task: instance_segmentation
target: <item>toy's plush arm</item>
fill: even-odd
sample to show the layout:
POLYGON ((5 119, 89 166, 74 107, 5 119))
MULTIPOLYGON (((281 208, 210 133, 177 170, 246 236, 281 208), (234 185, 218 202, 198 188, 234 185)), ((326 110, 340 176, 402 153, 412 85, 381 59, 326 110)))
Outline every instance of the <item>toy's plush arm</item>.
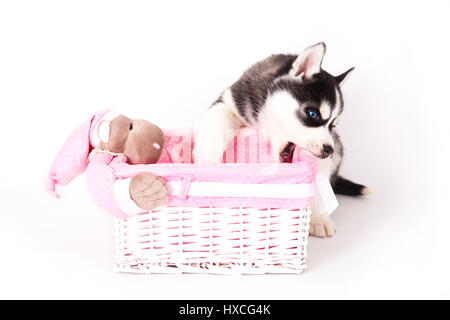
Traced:
POLYGON ((168 200, 167 186, 162 179, 151 173, 141 173, 129 178, 118 177, 114 172, 110 165, 114 162, 126 162, 125 156, 114 157, 108 154, 97 154, 91 160, 86 171, 86 176, 88 189, 97 204, 104 209, 117 218, 124 218, 148 211, 158 206, 166 204, 168 200))
POLYGON ((167 185, 163 179, 152 173, 144 172, 136 175, 131 178, 117 180, 114 185, 114 194, 117 202, 121 209, 129 215, 136 214, 153 209, 153 208, 167 204, 169 198, 167 185))
POLYGON ((114 173, 110 165, 111 161, 113 161, 114 157, 113 155, 99 153, 92 157, 86 170, 86 179, 88 190, 97 205, 109 212, 112 216, 119 218, 124 218, 128 216, 127 213, 122 211, 116 200, 114 193, 114 185, 118 178, 114 173))
POLYGON ((146 210, 150 210, 156 207, 167 204, 169 198, 168 195, 168 188, 164 180, 156 175, 148 172, 144 172, 133 176, 130 180, 129 187, 129 191, 130 199, 134 201, 137 205, 139 207, 146 210))

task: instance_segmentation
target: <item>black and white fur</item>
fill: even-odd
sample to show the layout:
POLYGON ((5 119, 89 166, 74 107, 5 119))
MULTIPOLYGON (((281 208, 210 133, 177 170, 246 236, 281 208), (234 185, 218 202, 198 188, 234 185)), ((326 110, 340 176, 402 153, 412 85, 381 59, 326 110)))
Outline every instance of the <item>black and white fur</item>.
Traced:
MULTIPOLYGON (((294 144, 310 151, 319 159, 319 168, 329 177, 335 193, 355 196, 367 194, 368 189, 362 185, 354 183, 338 175, 343 155, 343 146, 334 128, 343 109, 341 86, 353 68, 336 77, 324 71, 321 67, 326 48, 325 43, 319 43, 306 49, 299 55, 280 54, 271 56, 251 66, 231 87, 227 88, 211 107, 202 119, 197 134, 193 153, 195 163, 213 163, 220 162, 232 131, 243 126, 250 126, 261 130, 270 138, 274 158, 283 161, 289 151, 289 146, 294 144)), ((334 225, 327 215, 317 215, 313 211, 310 234, 318 236, 333 235, 335 231, 334 225)))

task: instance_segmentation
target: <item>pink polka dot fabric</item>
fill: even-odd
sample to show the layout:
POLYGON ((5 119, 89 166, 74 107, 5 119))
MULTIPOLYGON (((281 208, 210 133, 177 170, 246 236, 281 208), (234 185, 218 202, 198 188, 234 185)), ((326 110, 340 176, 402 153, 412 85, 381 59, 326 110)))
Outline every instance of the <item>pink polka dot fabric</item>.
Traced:
MULTIPOLYGON (((164 130, 165 136, 165 147, 158 163, 146 165, 129 165, 124 156, 114 157, 110 155, 101 154, 95 155, 90 162, 86 173, 89 190, 98 205, 102 207, 116 217, 122 218, 127 217, 126 213, 122 212, 114 199, 113 190, 114 182, 118 179, 126 179, 142 172, 151 172, 160 176, 168 182, 215 182, 239 184, 309 184, 314 182, 317 169, 316 159, 309 152, 302 150, 295 150, 293 163, 277 163, 270 160, 270 143, 254 130, 246 128, 238 131, 235 139, 231 141, 223 157, 223 163, 213 164, 198 164, 192 163, 192 153, 194 142, 194 134, 192 129, 174 129, 164 130)), ((262 198, 207 196, 194 196, 180 197, 176 195, 170 195, 170 206, 191 207, 242 207, 295 209, 310 206, 312 202, 312 197, 302 198, 262 198)))
POLYGON ((46 180, 45 185, 46 189, 55 197, 59 197, 59 195, 56 191, 56 185, 64 186, 68 185, 75 177, 81 174, 85 171, 88 164, 88 157, 91 146, 90 138, 93 129, 97 123, 109 110, 103 110, 97 112, 88 119, 72 132, 56 156, 50 168, 47 180, 46 180))

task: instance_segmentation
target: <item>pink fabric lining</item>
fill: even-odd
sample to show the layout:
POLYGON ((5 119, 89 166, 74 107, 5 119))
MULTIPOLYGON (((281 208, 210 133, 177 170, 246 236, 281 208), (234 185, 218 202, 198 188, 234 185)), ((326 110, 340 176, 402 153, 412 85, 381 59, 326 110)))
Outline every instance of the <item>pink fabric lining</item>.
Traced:
POLYGON ((172 129, 164 130, 165 138, 165 145, 160 159, 157 164, 145 165, 128 165, 126 157, 99 153, 94 156, 88 164, 88 155, 93 146, 92 139, 93 131, 96 125, 110 110, 103 110, 92 115, 71 134, 55 158, 51 166, 45 186, 47 190, 55 196, 59 196, 56 191, 56 185, 65 186, 86 170, 88 188, 96 203, 116 217, 127 217, 126 213, 121 211, 114 197, 114 185, 117 180, 129 178, 141 172, 153 172, 168 181, 184 181, 180 194, 171 196, 170 205, 193 207, 200 206, 233 207, 239 206, 258 207, 296 208, 308 205, 312 199, 295 199, 211 197, 188 196, 189 192, 190 182, 213 182, 247 184, 297 184, 310 183, 314 181, 317 169, 316 159, 309 153, 301 150, 295 150, 292 164, 280 163, 273 162, 271 158, 270 143, 255 130, 247 128, 236 130, 236 137, 230 141, 223 156, 223 163, 215 164, 192 164, 192 152, 194 144, 194 131, 190 129, 172 129))
POLYGON ((263 163, 256 163, 196 164, 171 163, 140 165, 131 165, 123 161, 125 157, 120 161, 113 161, 110 165, 115 174, 122 178, 129 178, 141 172, 152 172, 173 181, 174 180, 179 181, 185 177, 191 177, 192 181, 207 182, 246 183, 255 183, 260 184, 264 183, 285 184, 312 183, 315 178, 315 169, 305 162, 293 163, 273 163, 269 164, 263 163))
MULTIPOLYGON (((243 128, 236 130, 236 135, 229 143, 224 153, 222 160, 223 163, 272 163, 278 161, 278 159, 271 159, 271 153, 270 142, 259 132, 251 128, 243 128)), ((194 145, 194 130, 190 128, 177 128, 173 129, 168 129, 164 130, 165 140, 165 147, 159 160, 158 163, 192 163, 192 152, 194 145)), ((303 155, 304 158, 308 156, 303 155)))
MULTIPOLYGON (((87 171, 88 188, 97 203, 116 217, 127 217, 126 213, 122 212, 114 199, 113 188, 114 182, 118 179, 128 179, 141 172, 153 172, 167 181, 214 182, 250 184, 290 184, 313 183, 317 170, 316 160, 308 151, 296 150, 292 163, 245 163, 251 159, 264 162, 270 154, 270 144, 264 139, 255 139, 256 131, 249 129, 242 129, 234 140, 235 144, 233 148, 229 146, 224 156, 224 161, 231 161, 231 163, 210 164, 192 164, 193 131, 188 129, 165 130, 166 143, 160 160, 157 164, 141 165, 129 165, 125 156, 114 157, 104 154, 98 154, 90 162, 87 171), (256 156, 250 152, 259 152, 256 156), (233 152, 233 156, 229 156, 229 152, 233 152), (262 151, 266 154, 261 156, 262 151), (181 163, 173 163, 177 161, 181 163)), ((194 207, 244 207, 267 208, 284 208, 288 209, 303 208, 312 204, 312 197, 306 198, 285 198, 281 199, 271 198, 246 198, 186 196, 189 184, 185 185, 184 195, 171 195, 169 205, 173 206, 194 207)))
MULTIPOLYGON (((165 164, 143 165, 130 165, 126 163, 112 162, 111 167, 116 176, 123 178, 128 178, 142 172, 150 172, 155 173, 162 177, 167 181, 183 181, 187 179, 198 182, 214 182, 256 184, 290 184, 313 183, 315 178, 315 174, 308 165, 304 162, 293 164, 284 163, 280 164, 243 164, 239 163, 221 164, 165 164)), ((202 206, 225 207, 235 207, 240 206, 262 208, 284 208, 288 209, 305 207, 311 204, 312 198, 303 199, 299 198, 285 199, 263 198, 195 197, 186 197, 173 195, 170 200, 170 205, 190 207, 202 206)))

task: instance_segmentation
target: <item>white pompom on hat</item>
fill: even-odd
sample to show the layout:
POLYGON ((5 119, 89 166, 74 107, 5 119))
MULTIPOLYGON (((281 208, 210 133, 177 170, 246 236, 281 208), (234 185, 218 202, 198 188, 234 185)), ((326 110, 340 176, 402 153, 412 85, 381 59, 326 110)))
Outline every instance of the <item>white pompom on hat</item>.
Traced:
POLYGON ((94 124, 93 123, 92 129, 90 133, 90 140, 91 146, 95 148, 99 146, 101 142, 109 142, 110 125, 112 120, 120 115, 114 111, 110 110, 105 114, 94 124))

